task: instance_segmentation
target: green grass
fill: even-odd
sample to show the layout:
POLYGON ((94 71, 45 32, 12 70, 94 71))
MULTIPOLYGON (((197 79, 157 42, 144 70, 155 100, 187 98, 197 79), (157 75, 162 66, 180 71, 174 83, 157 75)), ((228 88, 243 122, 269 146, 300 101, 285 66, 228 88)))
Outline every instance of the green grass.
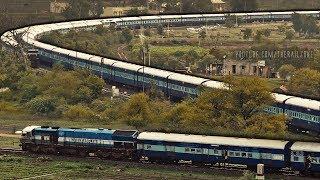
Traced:
POLYGON ((1 137, 0 135, 0 148, 19 148, 20 146, 19 147, 20 141, 19 143, 19 138, 9 137, 1 137))
POLYGON ((184 45, 182 46, 152 46, 151 49, 151 53, 154 54, 166 54, 171 55, 178 51, 179 51, 185 54, 191 50, 193 50, 197 52, 200 56, 208 53, 209 50, 201 47, 193 46, 184 45))
POLYGON ((180 170, 175 170, 169 167, 141 167, 139 166, 131 167, 127 165, 122 165, 116 162, 109 163, 99 160, 78 160, 68 159, 61 157, 45 157, 41 156, 37 157, 30 157, 14 155, 2 155, 0 158, 0 170, 2 179, 8 179, 27 178, 39 176, 37 179, 109 179, 113 178, 120 179, 219 179, 223 179, 227 180, 238 179, 241 175, 214 173, 196 172, 192 172, 180 170))

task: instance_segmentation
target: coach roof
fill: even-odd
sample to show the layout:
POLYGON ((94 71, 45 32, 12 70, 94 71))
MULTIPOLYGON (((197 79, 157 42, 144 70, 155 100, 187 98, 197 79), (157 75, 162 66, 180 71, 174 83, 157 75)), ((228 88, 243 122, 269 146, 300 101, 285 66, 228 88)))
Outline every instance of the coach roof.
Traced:
POLYGON ((320 145, 319 143, 305 142, 298 142, 294 143, 290 149, 293 151, 299 151, 314 152, 320 152, 320 145))
POLYGON ((239 138, 231 137, 209 136, 195 135, 179 134, 165 133, 147 132, 143 132, 138 135, 138 140, 153 141, 175 142, 180 143, 204 144, 216 146, 219 145, 231 146, 246 147, 260 148, 279 149, 284 149, 288 141, 273 140, 259 139, 255 139, 239 138))

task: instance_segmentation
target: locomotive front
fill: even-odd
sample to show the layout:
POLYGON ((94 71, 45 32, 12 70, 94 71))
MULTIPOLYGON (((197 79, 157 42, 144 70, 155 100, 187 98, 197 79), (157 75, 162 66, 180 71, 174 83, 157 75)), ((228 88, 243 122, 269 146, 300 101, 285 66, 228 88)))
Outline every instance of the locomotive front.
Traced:
POLYGON ((22 150, 26 151, 30 150, 31 147, 34 143, 34 139, 35 139, 34 137, 33 130, 40 127, 41 126, 29 126, 25 128, 22 131, 20 141, 21 144, 20 145, 22 148, 22 150))

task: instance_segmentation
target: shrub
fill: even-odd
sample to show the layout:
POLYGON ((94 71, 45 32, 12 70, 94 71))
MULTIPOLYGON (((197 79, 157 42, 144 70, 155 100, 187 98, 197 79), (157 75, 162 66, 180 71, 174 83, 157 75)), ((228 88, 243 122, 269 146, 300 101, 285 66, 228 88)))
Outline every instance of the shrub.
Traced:
POLYGON ((95 112, 90 109, 89 108, 82 105, 75 105, 73 106, 69 106, 69 109, 64 112, 63 115, 65 117, 69 119, 97 119, 101 118, 99 116, 95 114, 95 112))
POLYGON ((0 101, 0 112, 15 112, 19 111, 19 108, 12 103, 8 102, 0 101))
POLYGON ((56 104, 54 99, 48 96, 37 96, 27 103, 27 108, 32 112, 38 114, 45 114, 47 115, 55 111, 56 107, 56 104))

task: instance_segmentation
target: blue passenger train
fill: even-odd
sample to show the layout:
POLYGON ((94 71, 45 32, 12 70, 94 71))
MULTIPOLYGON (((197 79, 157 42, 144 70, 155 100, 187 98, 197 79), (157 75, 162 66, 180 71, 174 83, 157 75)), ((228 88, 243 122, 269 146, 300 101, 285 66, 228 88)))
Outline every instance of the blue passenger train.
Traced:
MULTIPOLYGON (((211 24, 224 22, 227 15, 233 15, 247 22, 258 21, 269 21, 290 20, 294 13, 309 15, 315 18, 320 18, 320 11, 288 11, 284 12, 266 12, 244 13, 214 14, 173 15, 146 16, 134 17, 126 17, 77 21, 39 25, 18 29, 15 33, 27 32, 22 35, 23 42, 33 49, 38 49, 38 53, 40 60, 48 63, 60 63, 69 68, 73 68, 78 67, 87 68, 109 81, 131 86, 140 89, 149 87, 154 84, 165 93, 168 97, 183 98, 187 96, 196 97, 201 92, 199 87, 220 88, 226 88, 224 83, 208 79, 158 69, 97 56, 74 51, 39 42, 37 38, 43 34, 54 30, 65 31, 76 28, 87 28, 91 29, 99 25, 110 26, 112 24, 119 27, 130 26, 154 26, 160 24, 177 25, 181 26, 191 24, 211 24)), ((274 96, 277 103, 270 107, 266 108, 266 112, 277 114, 285 113, 291 119, 290 124, 295 129, 304 131, 310 133, 320 134, 320 101, 274 93, 274 96)), ((17 42, 14 38, 14 36, 10 30, 1 36, 1 40, 9 46, 17 46, 17 42)))
POLYGON ((190 162, 195 164, 208 165, 243 165, 252 168, 257 166, 257 164, 264 164, 266 168, 274 170, 280 170, 286 168, 303 173, 320 173, 320 143, 283 141, 279 140, 253 139, 229 137, 180 134, 163 133, 153 132, 145 132, 102 129, 74 129, 51 127, 29 126, 22 130, 21 145, 23 150, 37 153, 58 154, 62 155, 95 156, 102 158, 157 162, 157 161, 174 163, 190 162))

